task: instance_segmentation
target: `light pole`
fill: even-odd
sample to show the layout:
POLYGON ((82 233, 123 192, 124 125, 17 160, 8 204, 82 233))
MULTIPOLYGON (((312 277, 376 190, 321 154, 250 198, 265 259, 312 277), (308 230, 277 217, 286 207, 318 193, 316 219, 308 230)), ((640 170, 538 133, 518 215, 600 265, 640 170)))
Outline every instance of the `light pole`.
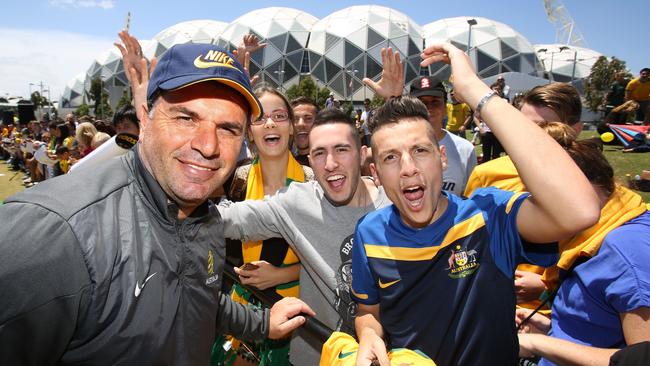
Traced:
POLYGON ((468 38, 467 47, 467 52, 468 56, 470 54, 471 46, 471 40, 472 26, 477 25, 477 23, 476 19, 472 19, 467 19, 467 22, 469 26, 468 38))
POLYGON ((283 79, 285 71, 283 70, 277 70, 273 72, 275 73, 274 74, 278 75, 280 81, 279 86, 280 92, 283 92, 283 79))
POLYGON ((356 74, 359 70, 355 69, 353 70, 349 70, 349 74, 350 80, 347 86, 348 91, 348 95, 350 104, 352 104, 352 99, 353 89, 352 91, 353 83, 353 79, 356 74))

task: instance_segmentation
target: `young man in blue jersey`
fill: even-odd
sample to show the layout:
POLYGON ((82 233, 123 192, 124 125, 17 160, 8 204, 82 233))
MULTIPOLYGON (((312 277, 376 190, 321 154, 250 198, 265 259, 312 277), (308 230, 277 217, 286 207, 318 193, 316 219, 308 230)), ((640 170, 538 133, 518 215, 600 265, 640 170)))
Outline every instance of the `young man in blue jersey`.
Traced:
POLYGON ((517 194, 492 188, 482 189, 466 200, 442 190, 442 174, 446 166, 446 155, 439 148, 424 105, 416 99, 407 97, 391 99, 378 110, 371 124, 374 163, 370 168, 382 184, 393 205, 368 214, 358 223, 353 249, 353 296, 360 305, 355 324, 360 345, 356 365, 368 365, 375 359, 382 365, 389 365, 386 349, 405 348, 420 350, 440 365, 516 365, 519 347, 514 322, 515 295, 512 281, 517 263, 524 261, 550 265, 556 257, 553 245, 543 244, 569 236, 595 223, 599 214, 598 198, 588 181, 565 151, 542 130, 504 100, 494 97, 494 93, 475 74, 467 56, 451 44, 431 46, 424 51, 422 67, 440 60, 451 64, 456 95, 470 106, 487 123, 509 153, 530 192, 517 194))

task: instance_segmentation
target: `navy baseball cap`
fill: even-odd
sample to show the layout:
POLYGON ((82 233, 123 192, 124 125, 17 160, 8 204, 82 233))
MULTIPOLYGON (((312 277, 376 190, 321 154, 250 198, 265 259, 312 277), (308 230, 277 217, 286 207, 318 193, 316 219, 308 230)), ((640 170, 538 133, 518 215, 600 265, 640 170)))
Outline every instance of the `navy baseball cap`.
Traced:
POLYGON ((414 97, 431 96, 436 96, 446 98, 447 94, 446 90, 444 86, 440 80, 436 78, 427 76, 423 76, 416 79, 411 83, 409 95, 414 97))
POLYGON ((237 61, 233 55, 221 47, 209 44, 196 44, 188 43, 175 45, 166 52, 159 60, 148 85, 147 99, 150 104, 159 91, 167 91, 176 90, 205 81, 216 81, 234 89, 244 97, 250 106, 251 114, 254 120, 260 117, 262 113, 262 106, 254 94, 249 78, 241 64, 237 61))

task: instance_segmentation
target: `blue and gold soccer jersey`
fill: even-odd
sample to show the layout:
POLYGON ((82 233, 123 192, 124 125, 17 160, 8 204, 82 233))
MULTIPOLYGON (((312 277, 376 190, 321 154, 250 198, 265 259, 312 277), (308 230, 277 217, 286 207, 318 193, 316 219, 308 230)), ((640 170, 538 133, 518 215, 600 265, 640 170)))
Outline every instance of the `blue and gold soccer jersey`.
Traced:
POLYGON ((515 266, 522 261, 551 266, 557 259, 557 246, 545 244, 522 244, 516 225, 516 214, 529 194, 504 191, 494 188, 479 189, 467 200, 444 192, 449 202, 447 209, 436 222, 422 229, 413 229, 403 223, 394 205, 369 213, 358 223, 353 249, 353 294, 357 302, 369 305, 380 304, 380 320, 389 343, 388 348, 405 348, 422 351, 440 365, 515 365, 518 357, 518 342, 514 324, 516 300, 513 285, 515 266))

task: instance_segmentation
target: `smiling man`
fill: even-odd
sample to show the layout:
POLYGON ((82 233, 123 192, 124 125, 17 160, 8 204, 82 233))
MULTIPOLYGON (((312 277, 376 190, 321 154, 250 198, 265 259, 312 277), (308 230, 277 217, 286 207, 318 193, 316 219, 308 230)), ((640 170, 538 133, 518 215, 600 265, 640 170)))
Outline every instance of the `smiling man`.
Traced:
POLYGON ((96 169, 89 169, 50 180, 11 198, 0 209, 2 243, 0 252, 0 365, 208 365, 212 342, 219 331, 250 339, 281 338, 304 322, 301 312, 313 315, 312 311, 297 298, 285 298, 270 311, 253 311, 231 301, 220 293, 225 252, 222 224, 214 206, 208 199, 232 172, 248 120, 262 114, 259 102, 254 96, 245 70, 224 50, 212 45, 176 45, 165 53, 152 76, 147 92, 148 106, 143 102, 140 140, 136 148, 96 169))
MULTIPOLYGON (((219 207, 225 226, 225 237, 242 240, 263 240, 275 237, 283 237, 299 256, 301 264, 300 283, 300 298, 309 304, 318 315, 318 319, 330 328, 352 332, 356 305, 351 300, 349 291, 351 284, 351 252, 355 223, 365 214, 389 203, 382 189, 377 187, 369 177, 363 178, 360 173, 360 164, 367 151, 361 144, 355 124, 347 115, 336 109, 325 109, 317 115, 309 135, 309 158, 316 181, 301 183, 293 183, 277 194, 262 201, 242 201, 219 207)), ((292 339, 290 360, 293 365, 315 365, 319 363, 322 343, 299 330, 292 339)), ((255 272, 236 268, 237 273, 244 277, 256 276, 255 272)))
POLYGON ((369 213, 358 223, 353 246, 353 297, 359 304, 355 325, 359 341, 357 365, 366 366, 376 359, 382 365, 389 365, 386 349, 405 348, 422 351, 438 365, 516 365, 518 355, 517 337, 513 322, 515 300, 513 278, 516 264, 522 260, 551 265, 556 256, 551 245, 524 244, 522 238, 532 243, 544 243, 570 235, 596 222, 598 218, 598 198, 585 177, 562 148, 531 121, 495 94, 475 74, 466 54, 449 44, 431 46, 424 51, 422 67, 437 61, 451 62, 456 94, 481 116, 509 149, 510 155, 531 193, 516 193, 490 188, 479 190, 469 199, 463 199, 442 189, 446 158, 439 146, 425 105, 413 97, 391 98, 377 112, 371 125, 374 162, 370 168, 381 182, 394 205, 369 213), (571 180, 572 186, 548 183, 560 177, 571 180), (535 141, 535 149, 530 149, 530 140, 535 141))

